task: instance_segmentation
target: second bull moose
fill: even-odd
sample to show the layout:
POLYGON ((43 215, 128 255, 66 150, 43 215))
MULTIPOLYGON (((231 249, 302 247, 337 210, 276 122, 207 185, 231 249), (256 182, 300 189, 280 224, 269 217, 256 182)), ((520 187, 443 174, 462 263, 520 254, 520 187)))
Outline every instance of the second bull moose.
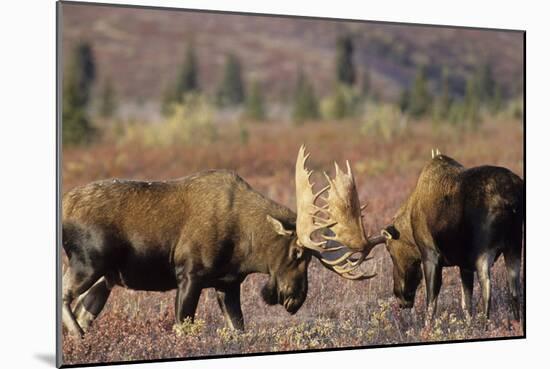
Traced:
POLYGON ((308 285, 307 270, 312 256, 317 257, 327 268, 348 279, 367 279, 374 276, 361 273, 358 268, 375 245, 385 241, 384 236, 366 237, 361 219, 361 210, 349 164, 347 174, 337 169, 335 179, 326 176, 330 183, 316 195, 309 180, 311 172, 304 167, 308 156, 303 146, 299 152, 296 165, 296 185, 297 213, 264 197, 233 172, 218 170, 208 171, 171 181, 151 182, 111 180, 96 182, 71 190, 62 197, 62 243, 69 262, 62 279, 62 321, 71 334, 81 335, 102 310, 114 285, 137 290, 160 291, 177 289, 175 305, 176 320, 193 319, 202 289, 215 288, 219 305, 229 326, 236 329, 245 329, 240 303, 240 285, 251 272, 269 274, 269 280, 262 290, 262 296, 267 304, 282 304, 291 315, 300 308, 306 298, 308 285), (318 207, 315 201, 327 191, 326 206, 318 207), (339 257, 331 257, 336 251, 339 257))
POLYGON ((393 262, 394 292, 402 307, 413 307, 416 292, 424 272, 428 310, 426 322, 430 321, 436 313, 438 295, 442 284, 442 268, 448 266, 459 266, 462 283, 462 308, 466 317, 470 316, 474 272, 477 272, 482 295, 484 317, 489 318, 491 289, 490 270, 493 263, 502 253, 505 260, 513 314, 517 321, 520 317, 519 293, 522 244, 522 230, 524 219, 524 182, 508 169, 492 166, 483 166, 467 169, 450 157, 441 154, 437 151, 430 162, 424 167, 411 194, 395 215, 393 223, 384 232, 388 238, 387 247, 393 262))

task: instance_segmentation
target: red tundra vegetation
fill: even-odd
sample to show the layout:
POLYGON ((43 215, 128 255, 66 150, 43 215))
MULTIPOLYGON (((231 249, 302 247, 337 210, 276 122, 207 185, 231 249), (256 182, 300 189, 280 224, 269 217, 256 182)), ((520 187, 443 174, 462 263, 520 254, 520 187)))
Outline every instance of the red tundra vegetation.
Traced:
MULTIPOLYGON (((327 270, 315 259, 310 265, 308 297, 299 312, 291 317, 281 306, 268 307, 260 298, 260 288, 266 277, 254 274, 243 283, 241 297, 247 330, 241 334, 225 328, 214 291, 206 290, 202 293, 194 323, 174 324, 174 291, 167 293, 132 291, 115 287, 103 311, 82 339, 76 339, 63 332, 63 363, 70 364, 142 360, 343 347, 517 336, 523 336, 523 324, 513 320, 509 307, 506 274, 502 257, 492 269, 492 315, 487 327, 482 323, 479 289, 475 281, 474 298, 476 314, 469 323, 463 319, 460 307, 460 281, 458 268, 445 268, 443 276, 444 286, 439 297, 439 315, 429 328, 424 328, 425 296, 423 283, 417 293, 415 307, 409 310, 400 310, 393 297, 392 264, 387 252, 381 244, 372 251, 373 260, 367 264, 379 274, 374 279, 359 282, 346 280, 327 270)), ((431 148, 438 148, 467 167, 488 164, 507 167, 523 178, 523 127, 516 121, 504 120, 486 123, 475 131, 461 131, 449 126, 434 131, 428 122, 414 122, 400 132, 383 137, 366 133, 354 122, 312 122, 296 127, 274 122, 247 126, 227 124, 220 127, 215 139, 190 143, 151 146, 140 140, 120 140, 115 133, 90 146, 63 149, 63 192, 83 183, 105 178, 162 179, 176 178, 207 169, 221 168, 235 170, 255 188, 272 199, 295 210, 294 167, 297 150, 303 142, 314 153, 308 165, 318 174, 331 170, 333 161, 352 163, 361 202, 369 204, 366 221, 372 233, 389 223, 395 212, 411 191, 422 167, 431 157, 431 148)))

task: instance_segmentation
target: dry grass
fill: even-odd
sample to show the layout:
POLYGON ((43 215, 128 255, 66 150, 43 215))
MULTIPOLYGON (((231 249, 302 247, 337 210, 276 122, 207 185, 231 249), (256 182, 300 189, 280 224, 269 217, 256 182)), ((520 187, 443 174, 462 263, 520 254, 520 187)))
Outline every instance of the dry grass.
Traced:
MULTIPOLYGON (((469 324, 462 320, 460 309, 460 282, 457 268, 448 268, 444 271, 443 286, 439 301, 439 318, 430 329, 424 329, 425 293, 421 286, 413 310, 398 310, 392 298, 392 265, 388 255, 382 247, 374 249, 372 265, 379 275, 371 281, 353 282, 339 278, 313 261, 309 271, 309 292, 305 304, 295 316, 289 316, 281 306, 268 307, 261 300, 258 290, 267 277, 253 274, 243 283, 242 304, 247 329, 245 333, 236 333, 226 330, 212 289, 203 291, 196 316, 199 324, 174 327, 174 292, 166 293, 139 292, 115 288, 103 312, 82 340, 63 337, 63 359, 66 364, 103 362, 310 349, 511 336, 523 336, 523 325, 511 321, 503 260, 498 260, 493 269, 493 314, 487 330, 477 317, 469 324)), ((430 157, 431 148, 436 147, 468 166, 491 164, 505 166, 523 176, 523 129, 517 121, 486 123, 478 132, 462 132, 446 127, 433 134, 429 122, 415 124, 389 139, 366 136, 357 123, 312 123, 296 128, 281 123, 247 127, 247 142, 241 141, 242 127, 227 125, 220 127, 217 141, 209 145, 178 144, 159 148, 143 145, 138 141, 118 145, 111 139, 87 148, 63 150, 63 187, 65 191, 76 185, 102 178, 164 179, 182 176, 208 168, 233 168, 253 186, 276 201, 294 208, 293 171, 295 156, 300 143, 305 142, 312 153, 311 169, 331 169, 331 161, 348 159, 353 162, 361 199, 370 203, 366 222, 372 231, 387 223, 412 188, 420 170, 430 157)), ((479 290, 476 283, 474 299, 479 312, 479 290)))

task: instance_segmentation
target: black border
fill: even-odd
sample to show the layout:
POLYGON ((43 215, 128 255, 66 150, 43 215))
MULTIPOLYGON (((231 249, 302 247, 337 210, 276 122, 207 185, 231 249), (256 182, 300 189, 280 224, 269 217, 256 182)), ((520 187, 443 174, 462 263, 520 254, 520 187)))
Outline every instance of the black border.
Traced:
POLYGON ((521 271, 523 272, 523 338, 527 338, 526 333, 526 301, 527 303, 526 295, 527 287, 526 281, 527 247, 527 197, 527 160, 526 139, 527 135, 526 133, 527 129, 526 118, 526 74, 526 31, 523 32, 523 91, 523 144, 523 177, 524 185, 523 196, 524 202, 523 206, 524 222, 523 247, 523 267, 521 271))
POLYGON ((56 268, 56 305, 55 309, 56 313, 56 354, 55 358, 57 367, 62 367, 62 318, 61 295, 62 291, 61 286, 62 272, 61 233, 61 208, 62 176, 62 130, 61 126, 62 122, 62 80, 63 76, 62 55, 62 2, 57 2, 55 7, 56 17, 56 71, 55 69, 56 81, 55 89, 56 97, 56 106, 55 110, 56 118, 56 161, 55 165, 56 175, 56 250, 56 258, 55 262, 56 268))
POLYGON ((526 30, 498 28, 475 27, 452 25, 414 23, 360 19, 352 19, 282 14, 276 14, 184 8, 144 5, 120 4, 59 0, 56 3, 56 130, 56 246, 56 315, 56 367, 61 368, 70 368, 167 362, 263 356, 299 353, 331 352, 336 351, 383 348, 408 347, 460 343, 487 342, 526 339, 526 263, 527 216, 526 207, 527 170, 526 127, 526 30), (190 357, 104 362, 85 363, 62 365, 62 340, 61 301, 61 219, 60 203, 62 187, 62 137, 61 133, 62 117, 62 101, 61 97, 62 89, 62 4, 73 5, 157 10, 164 11, 177 11, 214 14, 237 15, 314 20, 337 21, 420 27, 449 28, 488 31, 511 32, 523 33, 523 156, 524 206, 523 263, 523 335, 517 336, 440 341, 418 342, 393 344, 326 348, 322 349, 311 349, 287 351, 249 353, 199 356, 190 357))

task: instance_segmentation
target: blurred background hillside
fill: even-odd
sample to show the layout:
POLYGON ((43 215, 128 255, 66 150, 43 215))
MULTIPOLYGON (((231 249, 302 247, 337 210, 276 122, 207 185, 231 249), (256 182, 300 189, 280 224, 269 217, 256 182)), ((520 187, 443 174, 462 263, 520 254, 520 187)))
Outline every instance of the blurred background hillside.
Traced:
POLYGON ((427 117, 462 124, 478 124, 487 109, 491 114, 506 110, 516 118, 522 116, 521 97, 523 89, 523 34, 510 32, 307 19, 126 8, 87 5, 63 4, 63 44, 65 127, 65 144, 80 143, 92 140, 92 131, 98 133, 105 123, 162 122, 179 113, 191 101, 202 108, 201 115, 209 113, 208 121, 218 122, 241 121, 277 121, 338 120, 348 118, 365 118, 379 107, 390 103, 400 110, 386 108, 384 114, 402 113, 415 118, 427 117))

